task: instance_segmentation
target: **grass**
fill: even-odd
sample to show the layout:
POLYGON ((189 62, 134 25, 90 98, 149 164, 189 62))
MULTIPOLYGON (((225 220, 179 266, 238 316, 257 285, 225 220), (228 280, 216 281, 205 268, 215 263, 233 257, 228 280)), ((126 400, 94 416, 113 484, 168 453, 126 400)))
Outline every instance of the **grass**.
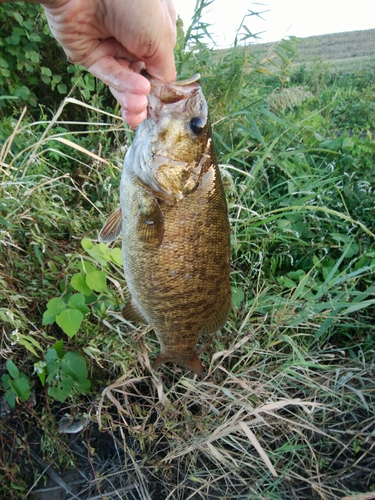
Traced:
MULTIPOLYGON (((319 61, 328 63, 332 72, 338 71, 342 73, 349 72, 365 70, 370 70, 373 68, 375 53, 375 29, 355 31, 314 36, 299 39, 298 53, 294 59, 295 64, 313 64, 319 61)), ((259 56, 272 49, 275 43, 260 43, 255 45, 250 45, 248 49, 251 53, 255 52, 259 56)))
MULTIPOLYGON (((219 333, 201 339, 205 375, 200 379, 171 364, 154 371, 149 367, 159 345, 150 327, 136 328, 124 320, 119 312, 127 296, 126 284, 118 264, 98 260, 98 254, 86 252, 80 243, 84 238, 95 242, 107 214, 118 207, 121 164, 132 135, 116 116, 68 97, 53 115, 42 111, 39 121, 31 118, 26 109, 3 119, 3 141, 0 157, 0 287, 0 308, 2 371, 8 358, 29 378, 33 394, 30 401, 19 400, 11 414, 2 401, 0 425, 0 476, 4 496, 13 500, 41 495, 46 486, 77 498, 178 499, 354 499, 375 498, 374 457, 374 299, 375 235, 373 198, 374 152, 372 133, 375 113, 370 104, 374 85, 374 71, 343 73, 334 79, 317 64, 305 69, 292 67, 292 41, 276 48, 285 57, 282 65, 250 57, 236 43, 231 54, 216 55, 200 44, 199 31, 191 30, 189 40, 180 41, 178 62, 182 75, 200 71, 212 118, 215 139, 229 206, 232 236, 232 269, 233 307, 228 322, 219 333), (73 295, 72 277, 82 270, 82 261, 107 275, 107 288, 86 300, 90 310, 76 335, 69 337, 56 324, 44 325, 42 319, 49 299, 73 295), (85 357, 91 382, 90 394, 73 391, 64 402, 51 397, 34 370, 44 366, 46 352, 62 340, 64 350, 79 352, 85 357), (71 435, 57 432, 65 414, 82 423, 83 431, 71 435), (74 481, 63 478, 66 468, 77 471, 74 481), (88 120, 74 120, 77 108, 88 120)), ((202 30, 198 14, 194 25, 202 30)))

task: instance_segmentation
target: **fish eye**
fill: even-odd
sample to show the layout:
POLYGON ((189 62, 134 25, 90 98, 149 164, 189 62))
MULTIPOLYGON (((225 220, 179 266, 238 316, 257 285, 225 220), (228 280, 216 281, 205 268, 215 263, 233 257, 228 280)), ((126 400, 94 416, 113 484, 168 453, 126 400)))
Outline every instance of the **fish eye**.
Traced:
POLYGON ((203 132, 204 126, 204 125, 202 122, 201 118, 197 117, 193 117, 189 122, 190 128, 195 135, 199 135, 203 132))

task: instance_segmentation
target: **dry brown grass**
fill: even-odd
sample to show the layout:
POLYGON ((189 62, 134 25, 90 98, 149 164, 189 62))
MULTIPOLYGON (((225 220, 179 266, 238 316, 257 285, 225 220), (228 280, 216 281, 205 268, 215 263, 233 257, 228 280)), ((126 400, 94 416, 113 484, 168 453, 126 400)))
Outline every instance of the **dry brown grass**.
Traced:
MULTIPOLYGON (((264 325, 257 325, 253 330, 239 334, 232 347, 212 355, 206 375, 200 379, 173 367, 164 367, 161 373, 150 371, 148 357, 141 353, 134 369, 106 388, 93 408, 93 414, 103 430, 111 431, 118 426, 123 429, 125 448, 127 436, 135 437, 142 451, 144 471, 138 471, 140 486, 150 472, 159 482, 161 494, 151 498, 185 499, 212 498, 257 498, 340 499, 348 490, 355 491, 355 482, 369 481, 373 474, 370 463, 374 455, 373 436, 375 429, 375 416, 371 410, 373 402, 373 384, 368 378, 368 367, 361 361, 349 363, 344 353, 330 346, 318 353, 302 352, 290 338, 291 353, 286 347, 263 350, 256 341, 266 333, 264 325), (115 406, 117 416, 112 415, 115 406), (364 425, 358 426, 359 418, 364 425)), ((275 331, 271 336, 276 339, 279 334, 275 331)))

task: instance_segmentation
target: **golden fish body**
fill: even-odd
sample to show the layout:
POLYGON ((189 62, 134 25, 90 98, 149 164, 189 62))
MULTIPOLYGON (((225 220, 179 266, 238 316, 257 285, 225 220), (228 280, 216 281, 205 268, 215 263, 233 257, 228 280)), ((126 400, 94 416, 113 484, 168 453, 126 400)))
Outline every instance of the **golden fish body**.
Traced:
POLYGON ((230 233, 226 201, 212 141, 207 105, 199 84, 199 74, 192 79, 167 85, 151 81, 151 92, 149 98, 148 117, 139 128, 125 158, 121 181, 121 209, 103 229, 100 235, 101 241, 111 241, 121 230, 116 228, 121 217, 122 243, 125 278, 132 298, 123 311, 124 317, 131 320, 140 320, 152 326, 161 345, 161 351, 153 366, 172 361, 200 373, 202 368, 196 349, 199 334, 216 332, 226 322, 231 302, 229 275, 230 267, 230 233))

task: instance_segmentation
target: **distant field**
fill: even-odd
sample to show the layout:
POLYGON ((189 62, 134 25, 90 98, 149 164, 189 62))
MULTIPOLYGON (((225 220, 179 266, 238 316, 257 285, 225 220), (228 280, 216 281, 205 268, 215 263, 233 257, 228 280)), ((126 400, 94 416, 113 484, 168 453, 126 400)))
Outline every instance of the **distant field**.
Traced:
MULTIPOLYGON (((300 44, 298 48, 298 54, 295 63, 300 64, 308 64, 318 60, 332 64, 332 69, 354 69, 358 70, 375 68, 375 29, 370 30, 365 30, 339 33, 303 38, 299 38, 300 44)), ((258 53, 266 52, 276 44, 273 43, 249 45, 248 50, 258 53)))

